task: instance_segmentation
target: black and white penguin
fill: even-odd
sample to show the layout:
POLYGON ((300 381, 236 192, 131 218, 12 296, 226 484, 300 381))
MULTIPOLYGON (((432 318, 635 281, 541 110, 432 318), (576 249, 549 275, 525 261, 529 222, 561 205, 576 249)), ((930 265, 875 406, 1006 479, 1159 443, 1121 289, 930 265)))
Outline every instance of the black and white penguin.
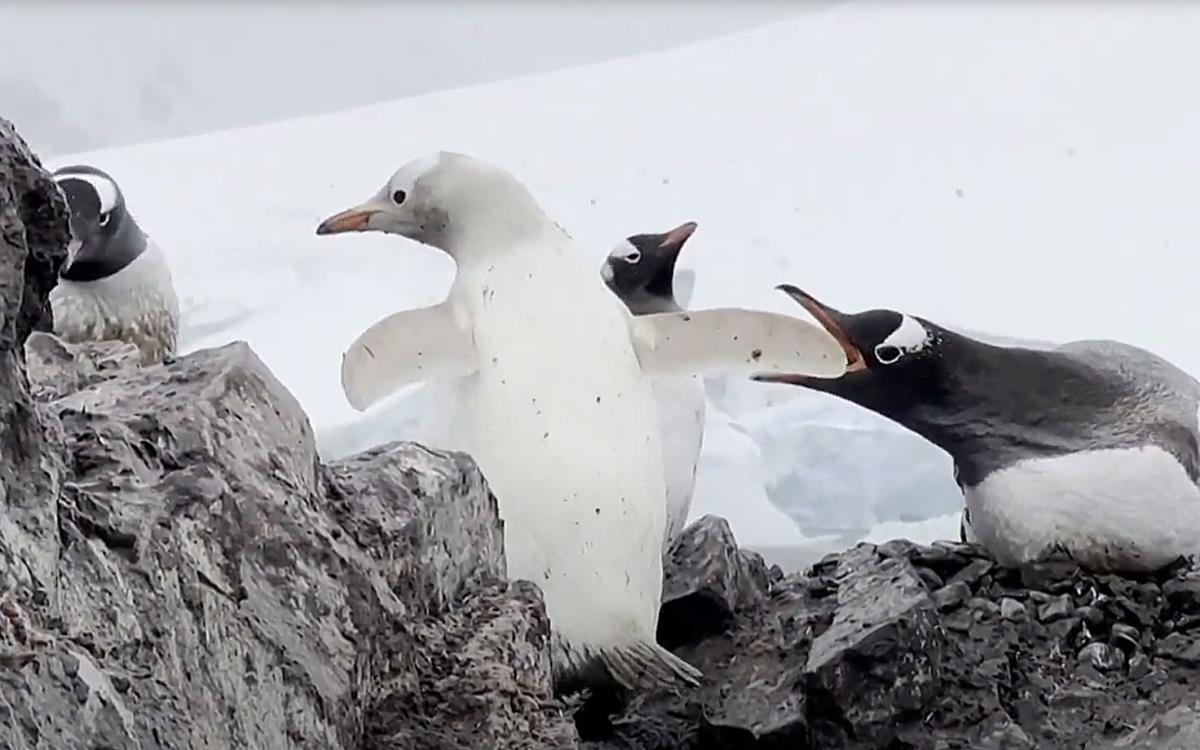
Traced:
POLYGON ((56 169, 53 176, 65 195, 70 211, 70 223, 74 239, 58 283, 50 294, 55 333, 68 342, 119 340, 134 344, 141 351, 143 364, 156 364, 175 355, 180 313, 171 273, 160 248, 145 235, 127 209, 122 192, 113 178, 99 169, 81 164, 56 169))
MULTIPOLYGON (((655 377, 652 386, 659 413, 666 485, 666 523, 664 537, 664 552, 668 550, 685 526, 691 505, 705 422, 706 399, 702 380, 695 376, 655 377)), ((675 295, 675 267, 680 252, 698 225, 689 221, 668 232, 632 235, 618 244, 607 257, 601 269, 602 279, 635 316, 683 311, 675 295)))
POLYGON ((811 314, 840 342, 847 360, 847 374, 832 380, 799 375, 761 375, 754 380, 799 385, 838 396, 890 418, 946 450, 954 460, 956 479, 965 497, 964 536, 984 546, 1003 565, 1014 566, 1038 560, 1067 557, 1093 570, 1148 572, 1200 551, 1200 459, 1198 455, 1200 382, 1157 355, 1113 341, 1079 341, 1048 350, 993 346, 946 329, 927 320, 884 309, 846 315, 788 284, 780 287, 811 314))

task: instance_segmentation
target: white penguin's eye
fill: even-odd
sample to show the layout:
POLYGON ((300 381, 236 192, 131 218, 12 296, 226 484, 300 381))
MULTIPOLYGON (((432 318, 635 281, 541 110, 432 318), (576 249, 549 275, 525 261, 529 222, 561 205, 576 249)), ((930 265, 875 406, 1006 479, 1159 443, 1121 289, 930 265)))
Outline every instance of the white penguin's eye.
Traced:
POLYGON ((111 214, 109 213, 105 213, 100 215, 99 220, 99 226, 103 227, 107 225, 109 222, 111 214))
POLYGON ((639 263, 641 256, 641 252, 635 249, 625 255, 624 258, 625 261, 631 263, 639 263))
POLYGON ((896 362, 902 357, 903 353, 899 347, 888 344, 880 344, 875 347, 874 351, 876 359, 882 364, 889 365, 896 362))
POLYGON ((403 204, 407 197, 406 191, 402 190, 395 190, 391 196, 393 202, 397 205, 403 204))

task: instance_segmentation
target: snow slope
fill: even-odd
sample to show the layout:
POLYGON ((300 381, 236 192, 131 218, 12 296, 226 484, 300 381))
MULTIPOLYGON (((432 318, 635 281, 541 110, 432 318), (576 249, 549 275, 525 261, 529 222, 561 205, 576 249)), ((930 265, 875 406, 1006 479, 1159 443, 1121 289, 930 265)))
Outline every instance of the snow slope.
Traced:
MULTIPOLYGON (((306 406, 329 452, 396 436, 401 418, 420 424, 419 388, 359 416, 343 401, 338 382, 340 352, 362 329, 393 310, 435 302, 444 296, 453 270, 447 258, 399 239, 372 235, 317 238, 318 220, 369 195, 408 158, 439 148, 466 151, 505 165, 527 182, 552 216, 601 258, 621 235, 699 221, 684 262, 696 272, 694 305, 736 304, 802 314, 772 286, 789 281, 846 310, 885 306, 978 331, 1050 341, 1106 336, 1142 345, 1200 373, 1191 312, 1200 226, 1194 207, 1200 189, 1200 112, 1193 95, 1200 7, 1183 4, 848 4, 753 31, 660 53, 270 125, 59 159, 97 163, 119 177, 137 216, 170 255, 186 311, 186 346, 194 348, 245 338, 306 406)), ((944 453, 881 419, 827 396, 739 381, 710 383, 712 409, 695 511, 726 514, 742 542, 772 548, 807 542, 800 529, 781 520, 786 511, 810 535, 868 536, 877 525, 920 521, 929 534, 953 534, 959 499, 944 453)))

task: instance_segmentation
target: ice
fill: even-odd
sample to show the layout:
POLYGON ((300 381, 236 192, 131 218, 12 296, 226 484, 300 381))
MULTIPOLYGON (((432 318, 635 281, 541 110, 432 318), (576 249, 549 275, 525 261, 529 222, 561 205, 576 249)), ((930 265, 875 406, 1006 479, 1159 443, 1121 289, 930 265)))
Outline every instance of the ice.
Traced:
MULTIPOLYGON (((1192 318, 1200 229, 1193 206, 1200 191, 1200 111, 1190 94, 1200 51, 1194 40, 1200 7, 1178 4, 847 4, 825 12, 669 51, 269 125, 55 159, 96 163, 120 179, 134 213, 169 254, 183 301, 188 349, 246 339, 304 405, 329 456, 437 426, 436 399, 416 386, 363 415, 348 407, 339 386, 340 354, 359 332, 389 312, 441 300, 453 275, 449 259, 401 239, 376 235, 315 237, 319 220, 370 195, 404 161, 438 148, 465 151, 508 167, 529 185, 552 216, 601 259, 620 237, 698 221, 699 227, 684 253, 683 268, 694 272, 693 306, 739 305, 803 314, 773 286, 790 281, 842 310, 889 307, 954 327, 1050 342, 1106 336, 1146 347, 1199 372, 1192 318)), ((741 543, 787 555, 882 533, 958 536, 953 516, 962 503, 943 453, 892 424, 833 398, 788 387, 709 380, 710 413, 694 512, 726 515, 741 543)))

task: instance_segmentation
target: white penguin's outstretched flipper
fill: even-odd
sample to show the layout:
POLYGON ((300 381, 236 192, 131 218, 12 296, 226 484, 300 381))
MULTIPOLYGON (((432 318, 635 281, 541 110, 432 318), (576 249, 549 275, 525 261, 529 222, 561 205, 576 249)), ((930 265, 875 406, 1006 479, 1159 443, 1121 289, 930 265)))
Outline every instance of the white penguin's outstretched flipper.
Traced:
POLYGON ((445 303, 432 306, 402 311, 390 315, 374 324, 358 337, 343 355, 341 373, 343 390, 352 408, 362 411, 404 386, 429 379, 450 379, 468 376, 477 369, 477 357, 470 334, 459 325, 451 307, 445 303))
POLYGON ((662 688, 673 688, 682 685, 699 686, 702 675, 700 671, 657 644, 639 641, 625 645, 602 650, 599 654, 599 659, 614 681, 626 689, 635 690, 662 688))
POLYGON ((845 373, 846 357, 839 343, 823 329, 799 319, 780 314, 736 308, 717 308, 708 310, 662 313, 633 317, 630 322, 640 364, 646 375, 739 374, 780 371, 824 378, 838 378, 845 373))

